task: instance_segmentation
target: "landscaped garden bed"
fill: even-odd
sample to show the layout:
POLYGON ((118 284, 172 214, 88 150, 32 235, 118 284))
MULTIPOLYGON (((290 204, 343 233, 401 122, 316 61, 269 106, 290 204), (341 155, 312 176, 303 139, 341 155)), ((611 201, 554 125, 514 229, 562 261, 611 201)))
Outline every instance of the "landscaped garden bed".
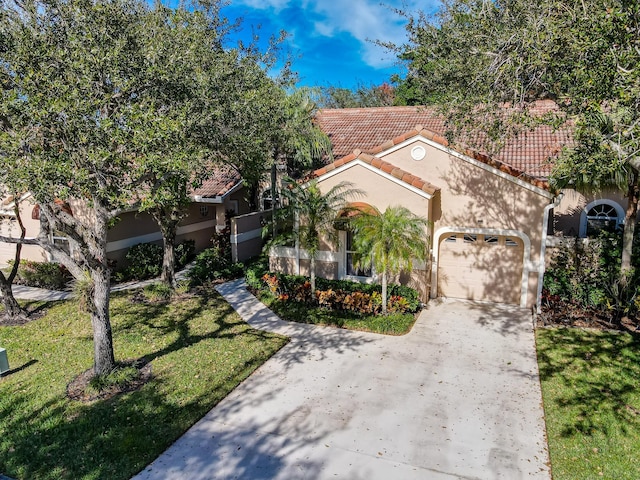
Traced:
POLYGON ((247 285, 252 293, 282 319, 295 322, 317 324, 384 334, 397 335, 406 334, 414 324, 417 313, 421 307, 417 291, 409 287, 398 285, 390 285, 388 291, 388 314, 381 314, 382 298, 380 285, 363 284, 358 282, 329 280, 318 278, 316 291, 313 295, 308 277, 281 274, 265 271, 264 264, 259 263, 247 269, 246 276, 247 285))
POLYGON ((83 379, 77 377, 91 367, 93 359, 92 330, 88 315, 80 312, 75 300, 48 304, 45 316, 18 326, 0 326, 0 345, 7 350, 12 371, 0 380, 0 472, 13 478, 64 479, 128 479, 153 460, 208 411, 288 341, 283 337, 253 329, 240 319, 220 296, 210 291, 206 294, 175 296, 168 302, 132 291, 112 295, 111 309, 115 354, 121 365, 142 365, 141 374, 133 382, 134 391, 93 397, 77 386, 83 379))

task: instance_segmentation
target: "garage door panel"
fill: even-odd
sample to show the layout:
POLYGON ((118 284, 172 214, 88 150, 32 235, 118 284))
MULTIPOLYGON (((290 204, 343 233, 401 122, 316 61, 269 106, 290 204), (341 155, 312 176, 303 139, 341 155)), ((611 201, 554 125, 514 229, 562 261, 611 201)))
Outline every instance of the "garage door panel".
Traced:
POLYGON ((441 240, 439 247, 438 282, 439 295, 455 298, 519 304, 523 264, 524 246, 522 240, 516 237, 510 237, 485 235, 455 234, 441 240))

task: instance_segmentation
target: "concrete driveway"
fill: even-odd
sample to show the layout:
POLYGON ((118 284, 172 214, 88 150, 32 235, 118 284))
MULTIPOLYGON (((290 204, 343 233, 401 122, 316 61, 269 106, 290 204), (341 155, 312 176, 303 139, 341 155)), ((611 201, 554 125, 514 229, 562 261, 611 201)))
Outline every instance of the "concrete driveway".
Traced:
POLYGON ((238 281, 218 288, 240 313, 257 327, 288 334, 293 340, 227 397, 135 479, 368 479, 549 479, 548 456, 530 312, 512 307, 454 301, 431 302, 407 336, 393 337, 281 322, 246 292, 238 281))

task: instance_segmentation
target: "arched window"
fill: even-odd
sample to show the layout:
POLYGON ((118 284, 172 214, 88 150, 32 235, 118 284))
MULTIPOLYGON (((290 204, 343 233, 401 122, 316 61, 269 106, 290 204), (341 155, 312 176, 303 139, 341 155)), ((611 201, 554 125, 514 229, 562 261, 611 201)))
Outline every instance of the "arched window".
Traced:
POLYGON ((614 231, 624 223, 624 211, 620 205, 613 201, 609 200, 597 200, 587 205, 583 211, 581 218, 580 233, 581 237, 595 236, 600 232, 604 230, 609 231, 614 231))

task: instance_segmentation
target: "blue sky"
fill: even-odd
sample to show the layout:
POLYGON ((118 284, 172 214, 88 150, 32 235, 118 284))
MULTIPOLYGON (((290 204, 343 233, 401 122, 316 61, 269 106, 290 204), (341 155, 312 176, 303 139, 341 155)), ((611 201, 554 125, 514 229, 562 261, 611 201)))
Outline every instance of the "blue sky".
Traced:
POLYGON ((260 35, 266 38, 285 29, 288 33, 287 47, 293 56, 293 69, 299 73, 301 85, 335 86, 352 88, 360 84, 368 85, 373 84, 378 85, 388 80, 391 74, 402 72, 394 54, 374 44, 373 40, 390 41, 400 45, 406 40, 405 20, 391 9, 406 5, 409 11, 434 11, 440 0, 384 0, 384 5, 378 0, 232 0, 230 5, 223 9, 223 14, 231 19, 243 17, 243 31, 249 35, 252 26, 261 25, 260 35))

